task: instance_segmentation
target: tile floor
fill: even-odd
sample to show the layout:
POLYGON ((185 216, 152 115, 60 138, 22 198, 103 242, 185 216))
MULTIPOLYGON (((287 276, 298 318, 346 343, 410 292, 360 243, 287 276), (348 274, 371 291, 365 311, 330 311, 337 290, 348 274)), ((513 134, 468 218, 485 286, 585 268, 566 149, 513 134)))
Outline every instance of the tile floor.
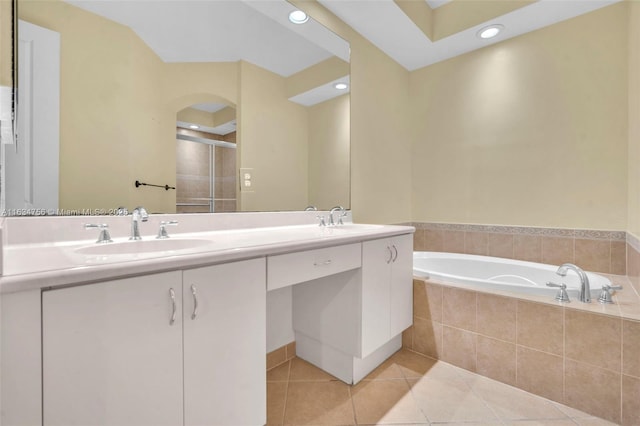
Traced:
POLYGON ((407 350, 400 350, 357 385, 349 386, 299 358, 295 358, 267 372, 267 425, 274 425, 450 425, 576 426, 597 426, 614 424, 443 362, 428 358, 407 350))

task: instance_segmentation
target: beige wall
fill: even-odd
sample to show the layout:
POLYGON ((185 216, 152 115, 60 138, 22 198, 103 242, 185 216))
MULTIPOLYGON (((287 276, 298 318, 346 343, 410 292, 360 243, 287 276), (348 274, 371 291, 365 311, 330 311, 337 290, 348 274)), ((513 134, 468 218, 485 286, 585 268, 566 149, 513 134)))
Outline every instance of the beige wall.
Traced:
POLYGON ((6 86, 10 86, 12 82, 11 67, 11 51, 12 47, 11 38, 11 1, 7 0, 0 0, 0 58, 3 58, 0 62, 0 85, 6 86))
POLYGON ((303 210, 308 203, 308 166, 307 113, 305 107, 288 101, 286 87, 286 79, 245 61, 240 61, 240 96, 237 131, 239 143, 237 155, 240 167, 252 169, 252 186, 250 191, 240 190, 240 211, 287 210, 303 210))
POLYGON ((350 206, 350 199, 349 186, 343 183, 349 182, 350 170, 350 147, 349 140, 350 128, 349 111, 350 103, 348 94, 333 99, 308 108, 309 127, 308 131, 309 143, 309 204, 316 206, 319 210, 328 210, 337 205, 350 206))
POLYGON ((627 230, 636 236, 640 237, 640 2, 630 2, 628 27, 629 31, 629 43, 628 94, 629 98, 628 123, 629 127, 628 140, 628 219, 627 230))
POLYGON ((60 168, 60 209, 114 208, 121 205, 132 208, 136 205, 145 205, 149 211, 173 211, 175 207, 175 192, 146 188, 136 189, 133 182, 137 179, 152 183, 173 185, 175 181, 175 137, 164 128, 162 118, 166 116, 157 88, 161 86, 163 79, 160 59, 129 29, 61 2, 55 1, 20 1, 20 18, 61 33, 60 168), (133 66, 138 72, 131 72, 133 66), (109 43, 104 44, 105 36, 109 43))
POLYGON ((409 110, 409 72, 395 62, 319 4, 308 0, 290 0, 297 6, 350 43, 351 52, 351 206, 355 221, 366 223, 396 223, 411 221, 411 143, 407 117, 409 110))
POLYGON ((411 73, 411 126, 413 130, 413 221, 473 223, 625 230, 627 221, 627 3, 620 3, 411 73))
POLYGON ((131 208, 142 204, 151 212, 175 212, 175 192, 146 187, 134 188, 134 180, 163 185, 175 186, 175 129, 176 111, 194 103, 205 102, 223 102, 236 105, 238 93, 238 65, 234 63, 163 63, 130 29, 59 1, 20 0, 20 18, 61 33, 61 96, 60 209, 108 209, 123 205, 131 208))

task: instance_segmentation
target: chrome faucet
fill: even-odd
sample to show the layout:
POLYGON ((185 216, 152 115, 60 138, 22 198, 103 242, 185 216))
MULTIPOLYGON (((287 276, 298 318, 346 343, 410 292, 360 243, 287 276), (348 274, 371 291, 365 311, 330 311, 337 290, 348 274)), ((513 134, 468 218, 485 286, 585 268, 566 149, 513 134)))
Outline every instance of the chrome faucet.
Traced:
POLYGON ((139 206, 135 208, 132 212, 132 218, 131 235, 129 240, 141 240, 139 229, 139 221, 146 222, 148 219, 149 215, 144 207, 139 206))
POLYGON ((342 226, 343 222, 342 217, 346 216, 346 210, 341 206, 335 206, 331 210, 330 209, 328 226, 331 226, 336 225, 333 214, 337 211, 341 212, 339 214, 337 224, 342 226))
POLYGON ((579 267, 574 264, 569 263, 565 263, 559 267, 556 273, 561 276, 566 276, 568 270, 572 270, 578 274, 580 281, 580 286, 579 301, 586 303, 591 303, 590 285, 588 277, 586 273, 579 267))

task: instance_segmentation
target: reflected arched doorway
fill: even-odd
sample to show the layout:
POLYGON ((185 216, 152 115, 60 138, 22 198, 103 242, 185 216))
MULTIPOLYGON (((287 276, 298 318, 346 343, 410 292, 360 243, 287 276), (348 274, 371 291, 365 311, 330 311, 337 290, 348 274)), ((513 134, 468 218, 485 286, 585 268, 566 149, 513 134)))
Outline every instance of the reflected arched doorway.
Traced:
POLYGON ((195 103, 178 111, 176 119, 176 213, 233 212, 237 211, 236 157, 236 111, 234 107, 222 102, 195 103))

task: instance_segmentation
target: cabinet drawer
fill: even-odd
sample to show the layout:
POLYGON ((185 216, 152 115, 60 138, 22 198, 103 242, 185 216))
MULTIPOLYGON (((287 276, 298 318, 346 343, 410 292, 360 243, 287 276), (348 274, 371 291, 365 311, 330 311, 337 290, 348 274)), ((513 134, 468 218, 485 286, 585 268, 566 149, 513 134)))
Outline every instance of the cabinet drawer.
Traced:
POLYGON ((267 257, 267 289, 272 290, 311 280, 349 270, 361 267, 361 243, 331 247, 267 257))

